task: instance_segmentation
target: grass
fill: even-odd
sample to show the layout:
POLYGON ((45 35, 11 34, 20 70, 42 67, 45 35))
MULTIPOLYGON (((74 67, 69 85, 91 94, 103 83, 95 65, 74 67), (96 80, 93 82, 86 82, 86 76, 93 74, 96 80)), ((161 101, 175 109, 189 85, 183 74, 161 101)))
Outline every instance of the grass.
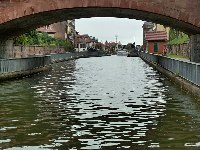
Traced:
POLYGON ((167 57, 172 58, 183 58, 188 59, 190 58, 180 55, 168 54, 167 57))

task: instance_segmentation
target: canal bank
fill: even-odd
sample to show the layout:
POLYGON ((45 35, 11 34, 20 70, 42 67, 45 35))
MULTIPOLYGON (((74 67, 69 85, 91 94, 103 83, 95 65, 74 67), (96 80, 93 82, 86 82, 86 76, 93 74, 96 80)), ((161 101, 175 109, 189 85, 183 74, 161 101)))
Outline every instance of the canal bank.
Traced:
POLYGON ((4 59, 0 59, 0 80, 6 80, 14 78, 18 78, 26 76, 40 72, 48 70, 52 67, 50 66, 51 62, 51 57, 49 56, 34 56, 36 57, 18 58, 4 59))
POLYGON ((141 59, 142 59, 151 66, 167 77, 167 78, 180 87, 185 91, 189 93, 195 97, 196 98, 200 98, 200 79, 198 79, 200 72, 200 64, 187 61, 169 58, 157 55, 150 54, 141 52, 140 55, 141 59))
POLYGON ((200 121, 200 101, 195 101, 192 96, 183 92, 176 86, 167 79, 162 76, 140 58, 128 57, 108 56, 110 57, 94 57, 87 59, 72 60, 59 63, 52 64, 52 70, 26 78, 20 80, 16 80, 0 83, 0 107, 1 105, 0 113, 1 117, 0 126, 0 149, 7 150, 16 150, 21 149, 25 150, 80 149, 104 149, 108 150, 127 149, 147 150, 151 149, 168 150, 198 149, 200 121))
POLYGON ((0 80, 6 80, 10 79, 19 78, 26 76, 27 76, 41 72, 50 70, 51 68, 51 64, 54 63, 65 61, 67 61, 80 58, 94 57, 99 56, 98 52, 89 53, 87 52, 78 52, 74 53, 62 53, 56 54, 56 53, 44 56, 37 56, 22 58, 1 59, 0 60, 0 80))
POLYGON ((9 79, 13 79, 20 78, 28 76, 42 72, 47 71, 51 69, 51 66, 43 66, 45 67, 36 68, 32 70, 28 70, 15 72, 12 72, 0 74, 0 81, 4 81, 9 79))

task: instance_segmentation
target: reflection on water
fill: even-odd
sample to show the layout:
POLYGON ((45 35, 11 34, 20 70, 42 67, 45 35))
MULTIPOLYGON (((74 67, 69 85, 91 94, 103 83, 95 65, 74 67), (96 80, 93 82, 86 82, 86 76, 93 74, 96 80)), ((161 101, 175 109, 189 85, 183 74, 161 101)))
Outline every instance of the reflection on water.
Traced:
POLYGON ((140 58, 132 58, 112 56, 108 57, 83 59, 55 64, 52 71, 47 73, 33 76, 33 77, 15 81, 1 83, 0 92, 0 148, 11 150, 25 149, 29 150, 58 149, 67 149, 71 150, 80 149, 142 149, 196 149, 200 148, 200 128, 199 103, 173 85, 146 64, 140 58))

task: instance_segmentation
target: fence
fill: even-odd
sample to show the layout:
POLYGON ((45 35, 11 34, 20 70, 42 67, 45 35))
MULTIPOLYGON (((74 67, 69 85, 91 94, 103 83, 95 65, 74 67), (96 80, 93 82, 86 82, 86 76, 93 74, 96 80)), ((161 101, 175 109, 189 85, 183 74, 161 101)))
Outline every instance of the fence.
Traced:
POLYGON ((81 52, 71 53, 67 52, 69 53, 65 53, 59 54, 60 53, 56 54, 58 53, 52 54, 50 54, 52 61, 64 60, 67 59, 79 57, 86 56, 88 56, 87 52, 81 52))
POLYGON ((140 55, 143 58, 151 62, 152 63, 156 64, 169 71, 197 85, 200 86, 200 64, 198 63, 191 62, 178 59, 175 59, 152 54, 146 53, 141 52, 140 55))
POLYGON ((60 54, 62 53, 58 54, 60 53, 56 54, 57 53, 53 54, 50 54, 52 61, 56 61, 70 59, 71 58, 86 57, 91 57, 100 56, 99 53, 100 52, 90 52, 84 51, 86 52, 82 52, 68 53, 70 52, 66 53, 64 53, 60 54))
POLYGON ((21 58, 7 59, 0 59, 0 73, 6 73, 17 72, 31 70, 38 68, 43 67, 50 64, 51 62, 51 57, 49 56, 40 56, 36 57, 21 58))
POLYGON ((4 74, 5 73, 21 72, 31 70, 38 68, 44 67, 51 64, 52 62, 56 61, 65 60, 73 58, 86 57, 90 56, 90 53, 86 52, 77 52, 75 53, 64 53, 52 54, 44 56, 36 56, 32 57, 18 58, 4 59, 0 59, 0 75, 4 74))

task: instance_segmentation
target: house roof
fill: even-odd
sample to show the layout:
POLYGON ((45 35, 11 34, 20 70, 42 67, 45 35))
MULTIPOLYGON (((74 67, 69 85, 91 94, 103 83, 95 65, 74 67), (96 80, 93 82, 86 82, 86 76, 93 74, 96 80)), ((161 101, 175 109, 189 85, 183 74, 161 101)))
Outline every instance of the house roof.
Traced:
POLYGON ((106 46, 116 46, 117 44, 118 43, 112 42, 107 42, 106 40, 105 45, 106 46))
POLYGON ((145 40, 148 41, 157 41, 157 40, 162 41, 165 40, 163 41, 167 41, 168 37, 167 39, 167 32, 161 31, 153 32, 152 30, 151 32, 147 32, 145 35, 145 40))
POLYGON ((75 42, 78 43, 92 43, 92 42, 94 43, 99 42, 94 38, 96 37, 92 37, 87 34, 79 35, 81 34, 76 34, 75 37, 75 42))

